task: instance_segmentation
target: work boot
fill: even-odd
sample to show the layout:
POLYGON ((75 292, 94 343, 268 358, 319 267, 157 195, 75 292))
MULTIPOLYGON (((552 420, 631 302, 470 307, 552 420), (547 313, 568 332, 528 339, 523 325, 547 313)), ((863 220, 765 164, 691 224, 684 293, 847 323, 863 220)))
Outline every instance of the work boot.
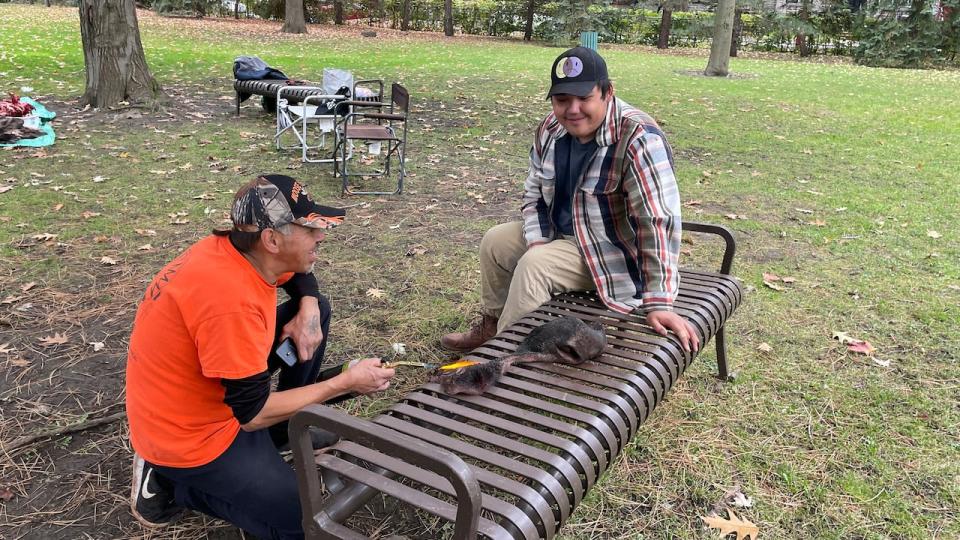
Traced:
POLYGON ((483 315, 481 320, 473 325, 468 332, 462 333, 452 333, 442 336, 441 341, 441 345, 446 349, 458 352, 468 352, 478 347, 497 334, 497 328, 498 318, 487 315, 483 315))

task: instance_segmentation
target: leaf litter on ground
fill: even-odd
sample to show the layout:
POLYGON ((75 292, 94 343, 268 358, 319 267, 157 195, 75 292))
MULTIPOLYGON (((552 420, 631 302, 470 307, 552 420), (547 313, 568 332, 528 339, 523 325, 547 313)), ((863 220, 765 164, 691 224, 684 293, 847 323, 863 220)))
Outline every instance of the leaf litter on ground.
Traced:
POLYGON ((749 537, 752 540, 756 540, 759 532, 759 527, 748 520, 738 517, 732 510, 727 509, 730 518, 724 518, 714 515, 708 516, 700 518, 707 524, 709 528, 719 529, 719 538, 725 538, 728 534, 736 533, 736 540, 744 540, 749 537))

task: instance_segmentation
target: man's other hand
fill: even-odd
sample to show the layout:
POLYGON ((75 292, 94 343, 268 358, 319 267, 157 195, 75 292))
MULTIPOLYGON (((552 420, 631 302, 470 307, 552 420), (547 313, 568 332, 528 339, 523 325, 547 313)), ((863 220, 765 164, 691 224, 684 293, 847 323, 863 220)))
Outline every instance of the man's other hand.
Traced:
POLYGON ((699 337, 691 324, 679 315, 671 311, 652 311, 647 314, 646 319, 648 324, 658 333, 664 336, 668 336, 668 330, 673 332, 679 339, 684 350, 695 352, 699 350, 699 337))
POLYGON ((390 380, 395 376, 395 370, 392 368, 383 368, 379 358, 367 358, 355 362, 351 362, 351 367, 343 374, 350 379, 350 384, 352 391, 363 394, 386 390, 390 384, 390 380))
POLYGON ((297 348, 298 359, 302 363, 310 360, 324 338, 321 323, 321 314, 317 298, 312 297, 303 297, 300 302, 300 308, 298 312, 283 328, 280 341, 287 337, 291 337, 297 348))

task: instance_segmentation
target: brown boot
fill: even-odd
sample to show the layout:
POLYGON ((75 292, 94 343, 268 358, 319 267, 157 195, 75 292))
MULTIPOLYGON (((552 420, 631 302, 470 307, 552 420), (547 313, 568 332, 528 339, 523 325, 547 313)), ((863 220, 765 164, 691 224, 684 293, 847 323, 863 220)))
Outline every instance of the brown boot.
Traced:
POLYGON ((481 321, 473 325, 470 330, 464 333, 452 333, 442 336, 441 341, 441 345, 446 349, 458 352, 468 352, 478 347, 491 338, 496 335, 498 318, 487 315, 483 315, 481 321))

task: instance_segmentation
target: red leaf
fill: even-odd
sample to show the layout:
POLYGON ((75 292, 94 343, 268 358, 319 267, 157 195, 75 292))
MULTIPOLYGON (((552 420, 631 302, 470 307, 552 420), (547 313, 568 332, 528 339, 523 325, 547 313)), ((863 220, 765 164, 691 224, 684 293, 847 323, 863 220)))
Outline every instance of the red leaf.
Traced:
POLYGON ((861 354, 866 355, 871 355, 875 352, 875 348, 867 341, 854 341, 847 344, 848 350, 852 352, 861 354))

